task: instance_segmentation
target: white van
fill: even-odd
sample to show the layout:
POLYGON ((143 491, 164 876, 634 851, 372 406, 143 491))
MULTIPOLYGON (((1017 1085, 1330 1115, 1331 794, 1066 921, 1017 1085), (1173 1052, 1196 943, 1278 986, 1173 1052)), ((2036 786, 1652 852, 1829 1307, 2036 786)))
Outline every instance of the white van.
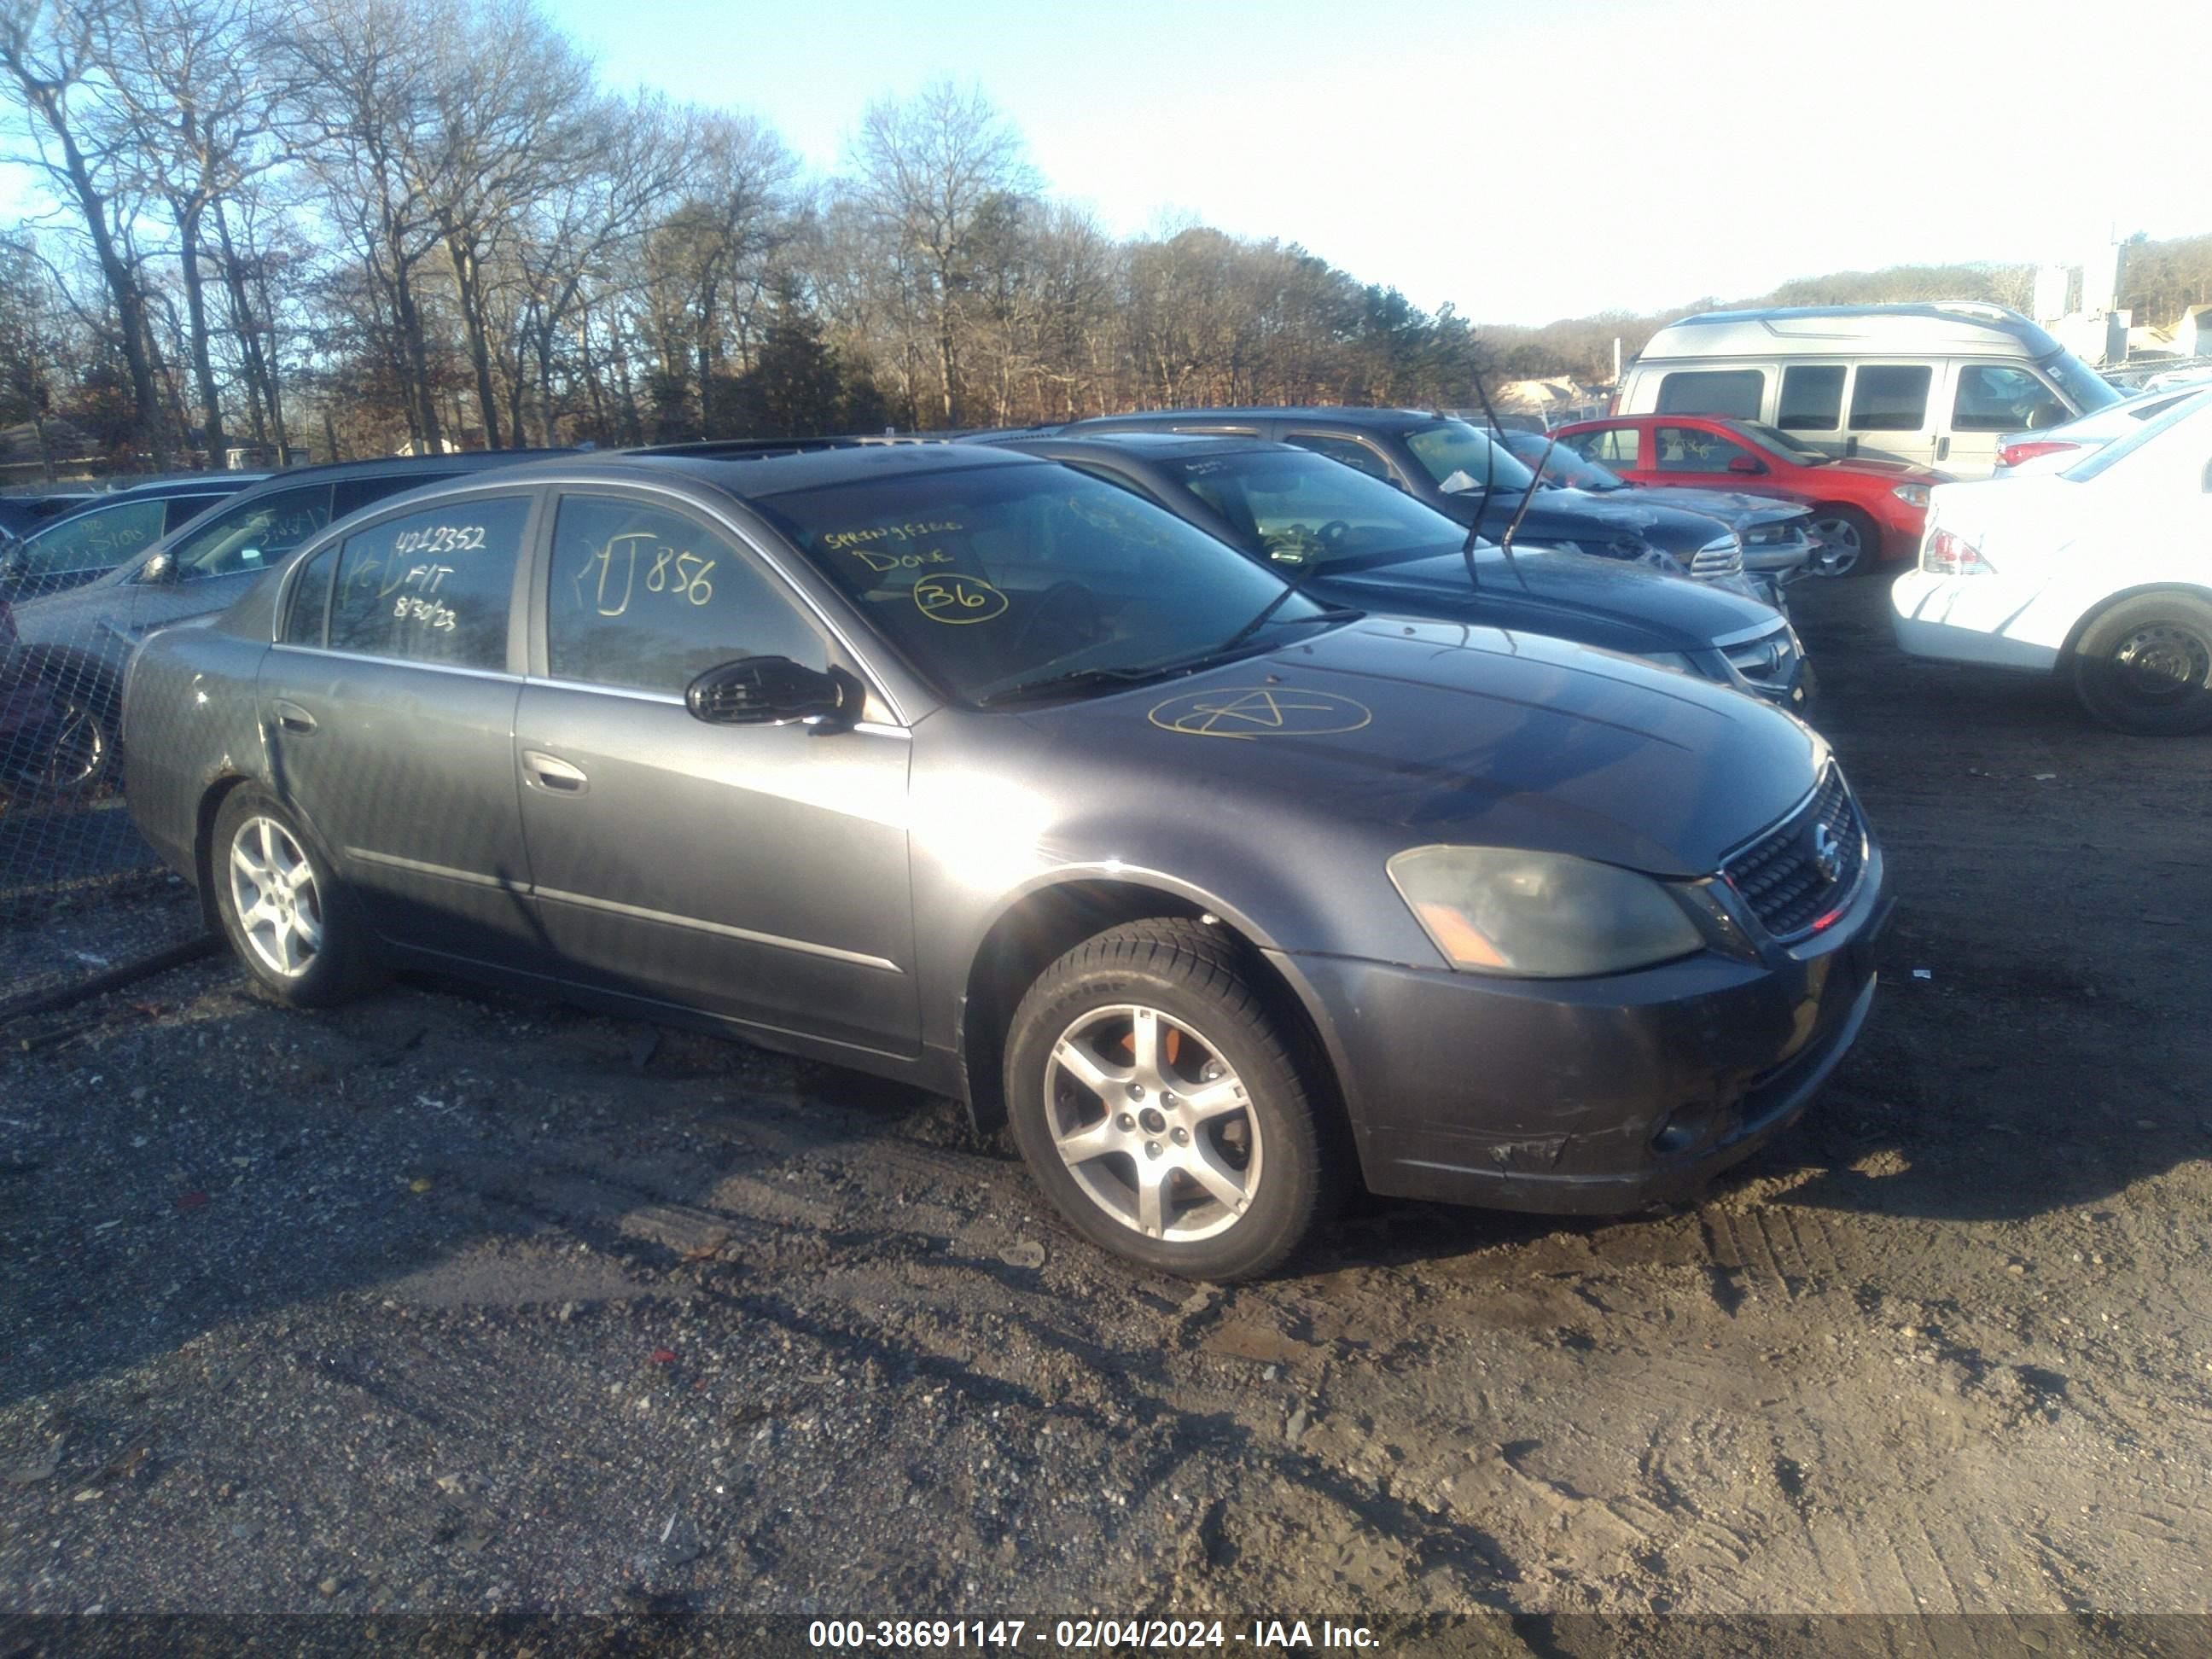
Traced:
POLYGON ((1626 374, 1615 412, 1699 414, 1760 421, 1829 453, 1889 458, 1932 466, 1964 478, 1990 474, 2003 435, 2058 424, 2118 400, 2119 393, 2036 325, 2002 307, 1971 301, 1735 311, 1697 314, 1660 329, 1626 374))

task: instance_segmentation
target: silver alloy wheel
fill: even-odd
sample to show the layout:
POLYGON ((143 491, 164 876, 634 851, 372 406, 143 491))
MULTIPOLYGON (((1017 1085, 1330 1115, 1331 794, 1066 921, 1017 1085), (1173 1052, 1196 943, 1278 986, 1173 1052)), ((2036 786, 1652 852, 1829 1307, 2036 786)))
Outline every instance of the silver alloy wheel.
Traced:
POLYGON ((1241 1081, 1214 1045, 1195 1029, 1152 1007, 1115 1004, 1091 1009, 1066 1028, 1054 1044, 1044 1077, 1046 1123, 1058 1153, 1086 1196, 1116 1221, 1149 1237, 1180 1243, 1214 1237, 1245 1215, 1260 1190, 1263 1149, 1257 1120, 1241 1081))
POLYGON ((1820 538, 1809 557, 1808 568, 1817 575, 1834 578, 1847 575, 1856 568, 1864 553, 1862 537, 1856 525, 1839 516, 1824 515, 1815 519, 1808 528, 1820 538))
POLYGON ((322 904, 312 864, 289 831, 275 819, 258 816, 245 820, 233 838, 228 862, 233 906, 246 943, 263 966, 283 978, 296 978, 308 971, 321 947, 323 925, 322 904))
POLYGON ((83 704, 73 699, 62 703, 40 782, 41 789, 59 794, 95 780, 105 766, 107 754, 106 737, 97 717, 83 704))

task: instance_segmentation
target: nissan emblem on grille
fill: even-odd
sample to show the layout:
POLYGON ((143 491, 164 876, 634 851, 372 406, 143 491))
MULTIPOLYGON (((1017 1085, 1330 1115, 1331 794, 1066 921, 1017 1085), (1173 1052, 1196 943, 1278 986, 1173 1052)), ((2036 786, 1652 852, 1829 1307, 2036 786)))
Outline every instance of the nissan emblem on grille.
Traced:
POLYGON ((1816 823, 1812 837, 1811 848, 1813 866, 1825 881, 1832 885, 1839 878, 1844 866, 1844 852, 1842 845, 1826 823, 1816 823))

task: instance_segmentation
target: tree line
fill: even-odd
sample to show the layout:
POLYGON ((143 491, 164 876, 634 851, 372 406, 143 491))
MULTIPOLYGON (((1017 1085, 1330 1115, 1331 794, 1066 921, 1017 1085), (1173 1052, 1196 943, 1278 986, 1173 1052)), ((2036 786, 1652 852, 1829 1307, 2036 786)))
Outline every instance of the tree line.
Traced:
MULTIPOLYGON (((402 0, 12 0, 0 13, 0 150, 33 168, 54 210, 0 236, 0 425, 29 422, 49 458, 58 433, 76 434, 117 466, 222 463, 226 450, 329 454, 1024 424, 1136 406, 1230 402, 1471 403, 1478 371, 1604 378, 1616 334, 1630 352, 1674 313, 1479 330, 1448 307, 1433 315, 1296 246, 1188 223, 1122 239, 1045 189, 1017 131, 980 91, 945 82, 867 104, 836 170, 811 175, 773 130, 746 112, 613 90, 531 0, 427 8, 402 0)), ((1905 299, 1924 286, 2009 299, 2023 277, 2005 267, 1947 267, 1802 283, 1806 300, 1856 282, 1905 299)), ((2212 242, 2156 266, 2166 290, 2203 294, 2212 242)))

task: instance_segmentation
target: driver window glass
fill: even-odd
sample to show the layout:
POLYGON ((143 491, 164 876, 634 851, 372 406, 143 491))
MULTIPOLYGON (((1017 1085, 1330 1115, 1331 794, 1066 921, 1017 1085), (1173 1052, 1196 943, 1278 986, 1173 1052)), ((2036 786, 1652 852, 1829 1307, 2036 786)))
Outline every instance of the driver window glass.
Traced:
POLYGON ((1293 433, 1286 434, 1286 442, 1347 465, 1385 482, 1393 482, 1392 471, 1382 457, 1356 440, 1329 434, 1293 433))
POLYGON ((1955 431, 2008 432, 2055 424, 2067 416, 2053 395, 2033 374, 2019 368, 1990 365, 1965 365, 1960 369, 1951 424, 1955 431))
POLYGON ((173 556, 178 578, 187 580, 256 572, 268 568, 330 522, 331 486, 323 484, 271 493, 220 512, 177 544, 173 556))
POLYGON ((28 574, 37 576, 110 568, 149 545, 161 536, 164 503, 153 501, 131 503, 84 514, 56 526, 51 532, 27 542, 22 555, 28 574))
POLYGON ((1656 471, 1662 472, 1711 473, 1725 471, 1733 458, 1750 453, 1746 449, 1704 429, 1663 425, 1656 429, 1656 471))
POLYGON ((1847 369, 1840 365, 1791 366, 1784 372, 1776 425, 1784 430, 1833 430, 1841 420, 1843 392, 1847 369))
POLYGON ((790 597, 729 539, 688 517, 619 497, 563 496, 556 517, 546 617, 549 672, 554 678, 677 696, 706 668, 750 656, 782 656, 818 672, 830 666, 825 639, 802 616, 790 597))

